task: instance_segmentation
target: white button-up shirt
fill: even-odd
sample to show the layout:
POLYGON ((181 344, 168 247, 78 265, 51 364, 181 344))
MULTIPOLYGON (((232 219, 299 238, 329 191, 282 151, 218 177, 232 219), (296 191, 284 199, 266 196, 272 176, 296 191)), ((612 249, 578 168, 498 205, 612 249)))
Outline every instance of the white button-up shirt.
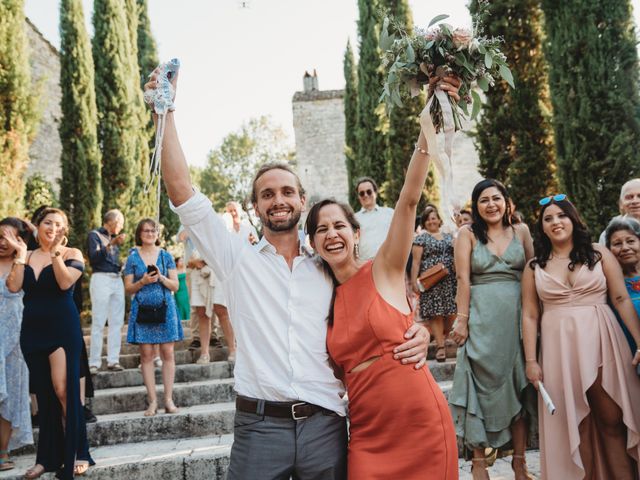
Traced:
POLYGON ((286 261, 265 238, 253 247, 244 239, 229 232, 222 218, 213 211, 210 201, 202 193, 197 193, 187 201, 174 209, 204 259, 224 285, 227 298, 227 306, 237 340, 236 362, 234 371, 236 391, 241 395, 272 401, 303 401, 315 404, 344 415, 346 411, 343 385, 333 374, 326 347, 327 319, 333 291, 333 283, 315 259, 301 252, 290 269, 286 261))
POLYGON ((376 205, 373 209, 367 210, 363 208, 355 214, 356 218, 360 224, 359 257, 363 260, 368 260, 375 257, 379 249, 386 238, 390 226, 394 211, 392 208, 376 205))

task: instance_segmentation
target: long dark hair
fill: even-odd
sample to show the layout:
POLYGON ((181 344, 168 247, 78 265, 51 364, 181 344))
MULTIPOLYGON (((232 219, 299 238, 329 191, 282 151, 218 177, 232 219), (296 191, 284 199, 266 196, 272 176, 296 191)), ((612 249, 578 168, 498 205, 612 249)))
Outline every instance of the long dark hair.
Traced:
POLYGON ((16 217, 7 217, 0 220, 0 226, 9 226, 15 228, 19 237, 22 238, 25 243, 28 243, 30 237, 32 233, 27 223, 23 220, 16 217))
POLYGON ((488 244, 488 234, 487 236, 488 227, 484 219, 480 216, 478 208, 478 201, 483 191, 489 188, 494 187, 498 189, 505 201, 505 211, 502 220, 502 224, 505 228, 511 225, 511 215, 510 196, 505 186, 497 180, 493 179, 484 179, 475 185, 472 194, 472 223, 471 228, 475 236, 481 243, 488 244))
MULTIPOLYGON (((305 231, 312 240, 318 228, 319 214, 322 208, 329 205, 336 205, 341 208, 347 220, 355 232, 360 230, 360 225, 353 211, 349 205, 339 202, 332 198, 328 198, 315 203, 309 211, 305 224, 305 231)), ((331 278, 334 286, 328 318, 327 318, 329 325, 333 325, 334 307, 336 292, 335 288, 338 286, 338 282, 332 270, 327 262, 319 256, 318 257, 325 271, 331 278)))
POLYGON ((576 264, 585 264, 591 271, 601 258, 601 254, 594 249, 588 229, 575 207, 567 198, 559 201, 551 199, 549 203, 543 206, 539 212, 538 219, 535 226, 534 239, 534 258, 529 265, 533 269, 537 265, 544 269, 551 255, 552 249, 552 245, 550 240, 543 230, 543 220, 546 209, 552 205, 558 206, 567 216, 570 220, 573 226, 573 231, 572 235, 573 247, 570 253, 570 262, 568 267, 571 272, 575 269, 576 264))

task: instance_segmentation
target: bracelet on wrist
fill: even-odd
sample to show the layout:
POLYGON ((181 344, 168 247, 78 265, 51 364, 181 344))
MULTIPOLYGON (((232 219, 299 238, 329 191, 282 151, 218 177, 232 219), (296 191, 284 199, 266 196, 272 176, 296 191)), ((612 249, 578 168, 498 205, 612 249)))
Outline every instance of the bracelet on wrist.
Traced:
POLYGON ((422 154, 427 155, 428 153, 429 152, 421 147, 416 143, 415 146, 415 150, 422 154))
POLYGON ((16 257, 13 261, 13 264, 16 265, 23 265, 23 267, 26 263, 25 259, 17 258, 16 257))
POLYGON ((469 315, 464 313, 457 313, 456 316, 468 319, 469 317, 469 315))
POLYGON ((537 362, 537 359, 526 359, 525 362, 528 363, 533 362, 537 362))

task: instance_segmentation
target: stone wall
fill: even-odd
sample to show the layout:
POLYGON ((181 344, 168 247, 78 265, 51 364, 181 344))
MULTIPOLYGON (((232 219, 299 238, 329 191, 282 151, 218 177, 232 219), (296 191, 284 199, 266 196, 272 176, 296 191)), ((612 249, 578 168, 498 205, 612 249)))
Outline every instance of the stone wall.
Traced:
POLYGON ((26 178, 38 172, 52 184, 57 194, 59 190, 58 180, 61 176, 61 160, 62 147, 58 132, 60 121, 62 116, 60 104, 61 98, 61 89, 59 84, 60 72, 60 63, 59 54, 55 47, 48 42, 30 21, 26 18, 26 30, 29 44, 32 81, 39 93, 39 102, 38 106, 41 117, 35 139, 29 151, 30 159, 27 171, 26 178))
POLYGON ((348 202, 348 181, 344 151, 345 139, 344 135, 345 123, 343 102, 344 90, 296 92, 293 98, 293 123, 295 135, 297 168, 302 184, 306 188, 308 204, 326 197, 333 197, 340 201, 348 202))

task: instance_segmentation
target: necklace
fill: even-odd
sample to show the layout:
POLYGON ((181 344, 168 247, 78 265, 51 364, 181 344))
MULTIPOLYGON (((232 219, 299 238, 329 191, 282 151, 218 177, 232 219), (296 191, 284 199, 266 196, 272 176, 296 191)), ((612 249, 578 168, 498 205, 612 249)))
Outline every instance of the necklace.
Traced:
POLYGON ((553 255, 552 253, 551 258, 566 260, 566 259, 570 259, 570 256, 560 257, 562 256, 553 255))

